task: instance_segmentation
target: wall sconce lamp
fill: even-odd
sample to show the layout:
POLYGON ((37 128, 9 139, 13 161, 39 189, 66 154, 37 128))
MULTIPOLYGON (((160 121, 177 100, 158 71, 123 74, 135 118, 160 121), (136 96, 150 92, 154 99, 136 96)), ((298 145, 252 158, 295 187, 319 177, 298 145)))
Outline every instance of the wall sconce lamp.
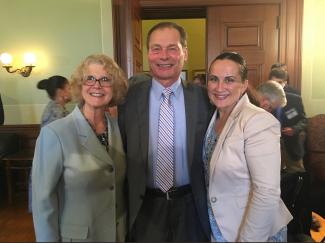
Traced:
POLYGON ((1 66, 6 69, 8 73, 18 73, 22 75, 24 77, 28 77, 35 66, 36 58, 34 54, 32 53, 25 53, 24 56, 24 61, 25 65, 24 67, 12 70, 12 66, 11 64, 13 59, 11 55, 8 53, 3 53, 0 55, 0 59, 3 65, 1 66))

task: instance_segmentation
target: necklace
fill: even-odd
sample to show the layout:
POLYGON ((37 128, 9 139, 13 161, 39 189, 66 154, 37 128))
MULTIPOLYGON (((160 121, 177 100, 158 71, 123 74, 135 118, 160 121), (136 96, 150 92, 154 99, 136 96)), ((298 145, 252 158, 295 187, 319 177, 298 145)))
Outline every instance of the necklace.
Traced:
POLYGON ((108 153, 109 147, 108 130, 107 123, 107 119, 105 115, 104 114, 105 122, 106 131, 100 134, 98 134, 96 133, 96 129, 86 117, 83 112, 82 112, 87 122, 92 129, 99 141, 105 148, 108 153))
POLYGON ((108 150, 108 144, 109 146, 108 137, 108 133, 107 131, 101 134, 98 134, 97 137, 101 143, 101 144, 105 146, 106 150, 108 150))

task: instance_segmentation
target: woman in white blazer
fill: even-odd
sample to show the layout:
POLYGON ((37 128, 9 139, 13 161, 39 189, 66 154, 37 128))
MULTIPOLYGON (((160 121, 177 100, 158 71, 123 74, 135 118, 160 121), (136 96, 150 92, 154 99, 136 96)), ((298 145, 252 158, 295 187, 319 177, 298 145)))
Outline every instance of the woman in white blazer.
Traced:
POLYGON ((216 57, 210 65, 208 77, 208 92, 211 102, 217 107, 205 136, 203 158, 205 164, 206 182, 208 193, 208 211, 212 232, 211 241, 227 241, 231 242, 238 241, 260 242, 265 241, 286 241, 286 226, 292 217, 280 197, 280 124, 271 114, 251 104, 246 93, 248 83, 246 62, 237 52, 225 52, 216 57))
POLYGON ((105 111, 108 105, 113 105, 122 101, 127 89, 127 81, 121 70, 111 58, 101 54, 88 56, 73 73, 71 86, 72 91, 79 101, 73 112, 64 118, 55 121, 43 127, 37 140, 34 156, 32 171, 32 177, 33 199, 32 203, 34 226, 37 241, 78 241, 95 242, 124 241, 126 232, 126 204, 124 192, 125 166, 125 157, 116 118, 110 117, 105 111))

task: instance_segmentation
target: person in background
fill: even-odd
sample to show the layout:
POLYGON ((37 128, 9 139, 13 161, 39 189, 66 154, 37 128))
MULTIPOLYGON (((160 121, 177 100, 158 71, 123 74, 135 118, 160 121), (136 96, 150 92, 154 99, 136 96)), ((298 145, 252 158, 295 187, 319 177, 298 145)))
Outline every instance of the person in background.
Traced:
POLYGON ((282 86, 278 82, 271 80, 270 80, 260 84, 256 89, 256 90, 258 97, 259 102, 259 106, 265 110, 271 113, 279 107, 284 107, 287 103, 286 95, 282 86))
POLYGON ((281 125, 282 138, 283 146, 281 146, 282 150, 282 156, 283 166, 289 171, 305 171, 303 160, 304 155, 305 151, 305 145, 306 133, 307 121, 301 96, 285 90, 285 85, 286 85, 288 76, 286 71, 281 69, 272 69, 269 75, 270 79, 275 81, 282 85, 286 95, 287 102, 286 106, 275 109, 273 113, 278 120, 280 121, 281 125))
POLYGON ((202 87, 206 87, 206 75, 204 74, 198 74, 194 76, 193 79, 193 84, 196 84, 202 86, 202 87))
POLYGON ((221 242, 245 242, 286 241, 286 225, 293 218, 280 197, 280 166, 281 162, 280 151, 280 124, 270 113, 250 103, 246 91, 248 86, 246 62, 242 56, 235 52, 225 52, 216 57, 209 66, 207 90, 209 97, 216 109, 208 127, 204 141, 203 158, 205 169, 206 186, 208 191, 208 211, 212 233, 211 240, 221 242))
POLYGON ((292 93, 297 95, 301 95, 300 91, 293 87, 289 85, 289 76, 286 64, 276 63, 271 66, 271 70, 269 75, 269 79, 272 80, 278 81, 283 87, 285 92, 288 93, 286 92, 292 93), (278 79, 277 77, 279 77, 279 81, 278 79))
POLYGON ((1 97, 1 94, 0 96, 0 125, 3 125, 4 123, 4 112, 3 105, 1 97))
POLYGON ((46 90, 49 97, 51 99, 45 108, 42 115, 41 122, 41 126, 44 126, 53 121, 60 118, 65 117, 69 113, 66 109, 65 106, 71 99, 70 86, 68 80, 62 76, 57 75, 47 78, 49 79, 44 79, 38 82, 37 87, 39 89, 46 90))
POLYGON ((172 22, 161 22, 151 28, 147 37, 148 61, 152 78, 146 78, 139 82, 134 80, 128 92, 125 103, 119 107, 119 122, 127 158, 127 174, 129 197, 129 213, 130 241, 208 241, 210 230, 207 211, 206 190, 204 184, 203 166, 201 157, 203 137, 212 113, 211 106, 207 96, 206 89, 197 85, 190 84, 180 78, 181 72, 188 55, 186 32, 182 27, 172 22))
MULTIPOLYGON (((281 197, 292 214, 294 218, 288 225, 288 238, 291 241, 312 241, 310 233, 312 222, 312 211, 310 205, 310 178, 309 173, 304 170, 304 168, 299 165, 297 169, 293 169, 297 167, 297 165, 288 165, 281 172, 281 197)), ((275 81, 272 80, 259 84, 256 90, 260 101, 261 107, 271 113, 280 108, 286 107, 287 100, 286 95, 282 86, 282 85, 275 81)), ((281 143, 281 151, 285 149, 283 143, 281 143)), ((285 162, 286 156, 282 156, 283 163, 285 162)), ((292 94, 287 94, 287 96, 294 95, 292 94)))
MULTIPOLYGON (((42 114, 41 121, 41 127, 42 127, 57 119, 65 117, 69 112, 65 109, 65 104, 71 101, 70 85, 67 78, 59 75, 55 75, 48 78, 49 79, 44 79, 38 82, 37 87, 39 89, 46 90, 50 100, 46 106, 42 114)), ((28 211, 32 213, 32 190, 31 173, 29 178, 28 197, 28 211)))
POLYGON ((127 90, 127 81, 122 71, 112 59, 102 54, 87 56, 76 69, 71 78, 71 89, 78 103, 72 113, 65 117, 52 122, 42 128, 36 143, 32 169, 33 195, 33 217, 36 239, 38 241, 60 241, 113 242, 125 240, 126 230, 125 172, 126 168, 125 159, 122 142, 116 118, 112 118, 105 111, 106 107, 116 105, 122 102, 127 90))

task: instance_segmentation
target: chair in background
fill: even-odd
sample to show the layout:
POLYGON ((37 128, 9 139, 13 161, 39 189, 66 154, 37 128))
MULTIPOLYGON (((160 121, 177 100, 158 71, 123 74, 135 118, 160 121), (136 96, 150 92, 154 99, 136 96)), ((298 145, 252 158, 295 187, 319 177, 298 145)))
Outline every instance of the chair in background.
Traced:
POLYGON ((325 114, 321 114, 310 118, 308 118, 307 135, 307 151, 306 160, 307 166, 315 179, 325 182, 325 114))
POLYGON ((315 116, 308 118, 307 134, 306 144, 306 148, 305 165, 311 176, 311 193, 310 191, 311 199, 312 209, 319 214, 324 218, 325 216, 325 114, 320 114, 315 116))

